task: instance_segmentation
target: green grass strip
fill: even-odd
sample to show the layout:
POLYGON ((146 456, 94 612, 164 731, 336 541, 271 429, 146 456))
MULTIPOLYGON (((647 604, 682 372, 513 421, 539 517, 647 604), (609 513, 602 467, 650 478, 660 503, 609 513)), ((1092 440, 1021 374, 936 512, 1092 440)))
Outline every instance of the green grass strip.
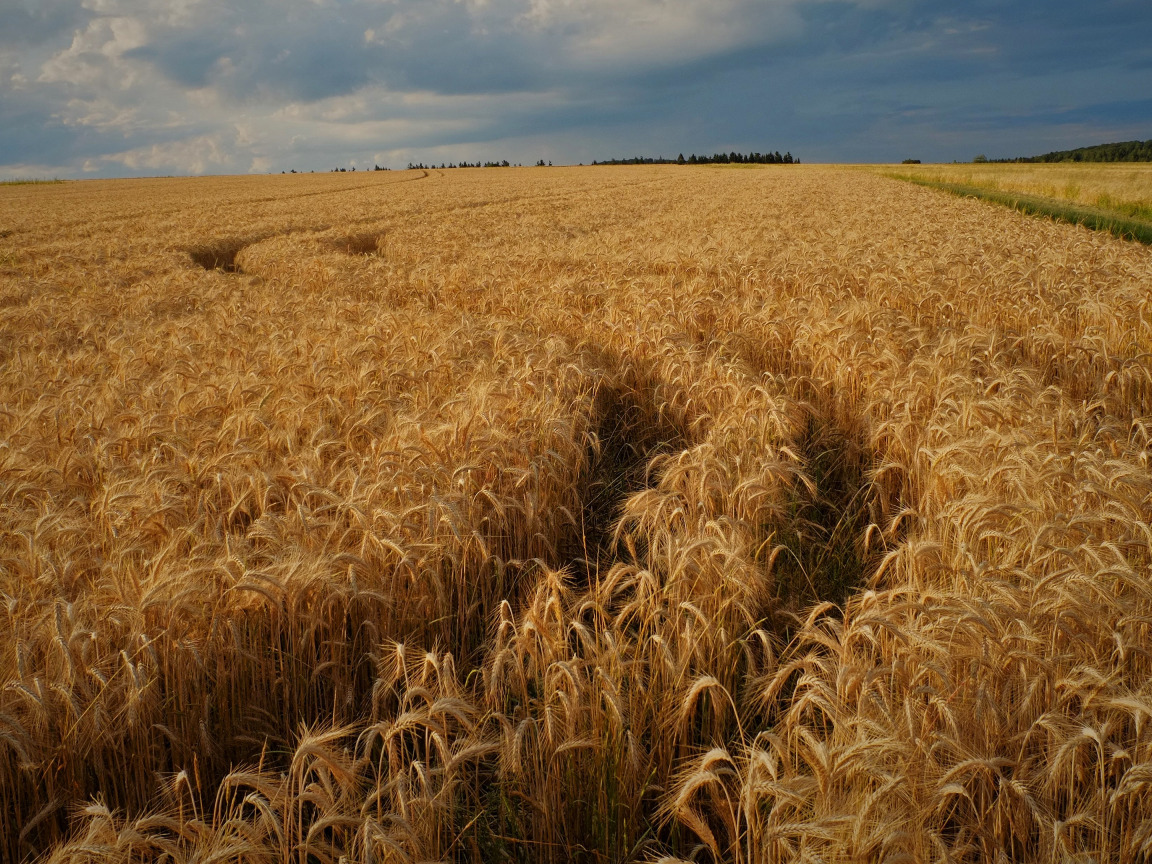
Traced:
POLYGON ((1082 225, 1094 230, 1106 231, 1119 238, 1136 241, 1146 245, 1152 245, 1152 222, 1130 218, 1112 211, 1067 203, 1046 197, 1001 191, 982 187, 917 178, 895 173, 884 173, 889 177, 940 190, 962 197, 972 197, 1007 206, 1027 214, 1044 216, 1068 223, 1082 225))

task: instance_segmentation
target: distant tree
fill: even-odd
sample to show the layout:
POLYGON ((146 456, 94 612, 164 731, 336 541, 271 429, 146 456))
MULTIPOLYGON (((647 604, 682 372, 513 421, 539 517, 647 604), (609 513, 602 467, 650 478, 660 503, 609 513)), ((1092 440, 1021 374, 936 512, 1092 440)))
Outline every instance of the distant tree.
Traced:
POLYGON ((902 160, 902 164, 921 164, 921 159, 916 159, 909 158, 902 160))
POLYGON ((1144 141, 1138 140, 1097 145, 1064 151, 1055 151, 1038 156, 1018 158, 1012 161, 1027 162, 1152 162, 1152 140, 1144 141))
POLYGON ((973 163, 985 163, 989 162, 988 157, 984 154, 979 154, 973 159, 973 163))
POLYGON ((789 153, 783 156, 778 151, 762 153, 755 151, 746 154, 733 151, 726 153, 716 153, 711 156, 692 154, 686 159, 681 152, 675 160, 661 156, 655 157, 636 156, 619 159, 592 161, 591 165, 626 165, 683 164, 694 165, 717 164, 799 164, 800 160, 789 153))

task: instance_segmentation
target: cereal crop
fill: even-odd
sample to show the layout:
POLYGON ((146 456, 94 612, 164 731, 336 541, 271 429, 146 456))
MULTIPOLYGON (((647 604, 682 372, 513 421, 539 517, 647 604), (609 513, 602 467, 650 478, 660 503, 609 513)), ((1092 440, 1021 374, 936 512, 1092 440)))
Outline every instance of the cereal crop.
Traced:
POLYGON ((858 170, 802 165, 728 170, 686 166, 494 169, 64 183, 0 187, 0 860, 54 863, 535 861, 539 862, 1149 861, 1152 836, 1152 248, 858 170))
POLYGON ((972 164, 944 164, 902 165, 886 170, 917 179, 1032 195, 1112 212, 1119 216, 1152 222, 1152 163, 976 163, 972 164))

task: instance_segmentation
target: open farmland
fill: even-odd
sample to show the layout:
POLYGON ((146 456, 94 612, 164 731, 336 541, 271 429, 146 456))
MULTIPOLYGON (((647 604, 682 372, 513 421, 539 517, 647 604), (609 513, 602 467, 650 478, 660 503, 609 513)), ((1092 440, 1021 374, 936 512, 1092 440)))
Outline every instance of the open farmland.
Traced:
POLYGON ((1138 861, 1152 858, 1152 249, 859 171, 794 165, 738 170, 673 167, 477 170, 79 183, 0 187, 0 859, 87 862, 656 861, 1138 861))
POLYGON ((966 194, 984 194, 1000 199, 1017 195, 1038 201, 1029 201, 1033 212, 1046 213, 1074 222, 1083 221, 1085 216, 1102 227, 1115 219, 1114 233, 1127 232, 1152 245, 1152 163, 976 163, 961 164, 904 165, 882 169, 884 173, 966 194))

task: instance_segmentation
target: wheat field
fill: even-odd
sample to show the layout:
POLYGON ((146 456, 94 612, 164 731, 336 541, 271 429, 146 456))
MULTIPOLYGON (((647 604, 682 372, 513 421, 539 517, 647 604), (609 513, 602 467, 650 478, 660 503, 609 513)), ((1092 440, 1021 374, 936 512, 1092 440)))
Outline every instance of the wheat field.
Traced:
POLYGON ((941 164, 903 165, 882 169, 887 172, 920 180, 957 184, 1044 197, 1104 210, 1147 221, 1152 220, 1152 164, 1144 163, 975 163, 971 164, 941 164))
POLYGON ((11 861, 321 864, 436 861, 898 862, 1137 861, 1152 860, 1152 249, 860 171, 803 165, 736 171, 682 167, 494 169, 71 183, 0 188, 0 859, 11 861))

